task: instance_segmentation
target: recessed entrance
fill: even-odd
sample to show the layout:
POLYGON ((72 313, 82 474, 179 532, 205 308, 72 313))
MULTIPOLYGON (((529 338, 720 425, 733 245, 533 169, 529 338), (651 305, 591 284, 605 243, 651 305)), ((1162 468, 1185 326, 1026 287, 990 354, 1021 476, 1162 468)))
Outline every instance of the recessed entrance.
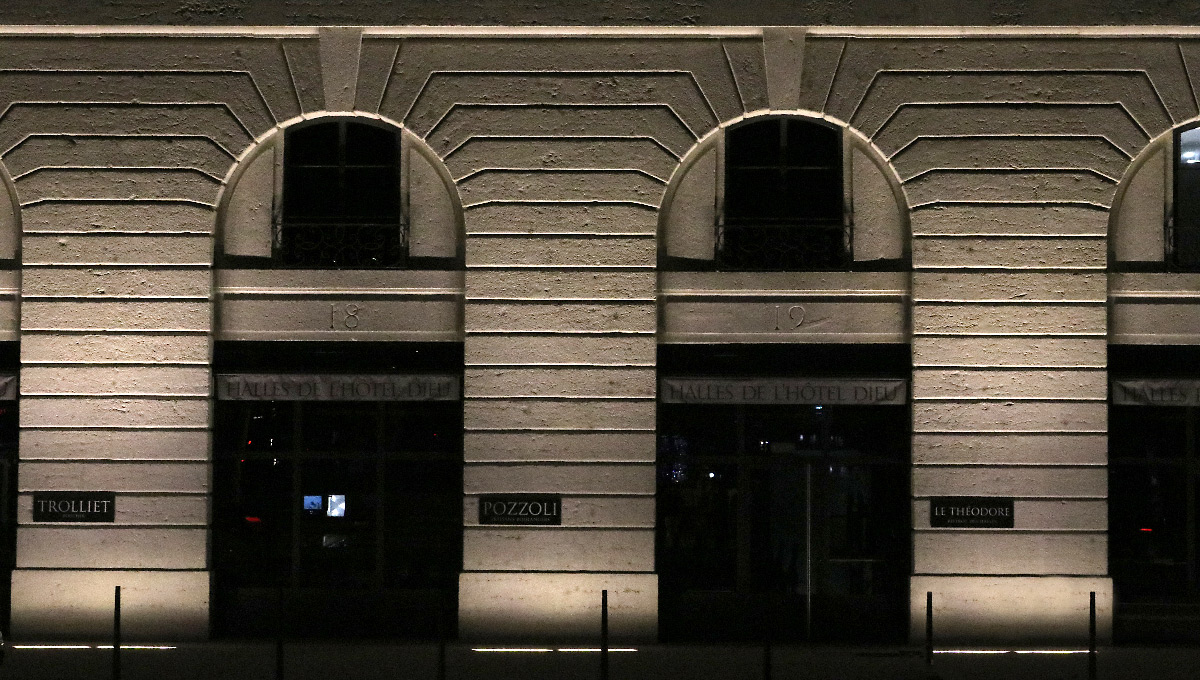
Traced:
POLYGON ((10 630, 11 596, 11 572, 15 568, 18 497, 18 404, 16 400, 16 375, 0 376, 0 629, 6 633, 10 630))
POLYGON ((1152 361, 1139 360, 1137 348, 1113 348, 1109 351, 1113 378, 1109 433, 1109 503, 1110 565, 1115 594, 1114 635, 1119 642, 1200 643, 1200 351, 1184 348, 1141 348, 1155 357, 1152 361), (1162 366, 1164 375, 1147 375, 1145 367, 1162 366))
POLYGON ((1114 406, 1110 419, 1110 554, 1116 601, 1114 634, 1121 642, 1200 642, 1200 578, 1197 556, 1198 533, 1197 520, 1200 515, 1200 407, 1114 406))
MULTIPOLYGON (((228 636, 429 637, 453 633, 461 557, 462 489, 460 374, 381 373, 219 373, 215 442, 213 540, 215 633, 228 636)), ((320 370, 322 362, 310 359, 306 364, 320 370)), ((430 369, 408 362, 410 369, 430 369)), ((369 358, 360 367, 373 368, 369 358)))
POLYGON ((895 379, 805 377, 732 379, 725 377, 662 382, 659 409, 657 566, 660 576, 660 628, 663 640, 901 641, 906 633, 910 565, 909 436, 906 381, 895 379))

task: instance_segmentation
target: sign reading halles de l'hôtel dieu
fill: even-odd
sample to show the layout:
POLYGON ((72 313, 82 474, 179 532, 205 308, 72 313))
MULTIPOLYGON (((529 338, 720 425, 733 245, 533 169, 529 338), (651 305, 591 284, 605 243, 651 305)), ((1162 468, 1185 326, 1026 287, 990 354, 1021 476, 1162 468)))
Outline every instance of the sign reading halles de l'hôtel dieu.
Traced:
POLYGON ((766 378, 680 378, 661 378, 659 388, 659 398, 662 403, 701 404, 758 404, 769 405, 792 404, 825 405, 903 405, 907 398, 907 381, 899 379, 766 378))
POLYGON ((35 492, 33 496, 33 522, 115 522, 115 492, 35 492))

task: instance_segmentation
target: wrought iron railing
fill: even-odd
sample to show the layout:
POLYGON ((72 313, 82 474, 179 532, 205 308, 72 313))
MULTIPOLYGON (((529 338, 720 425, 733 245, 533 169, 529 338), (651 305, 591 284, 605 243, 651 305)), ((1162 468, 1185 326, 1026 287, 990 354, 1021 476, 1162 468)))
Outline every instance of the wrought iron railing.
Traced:
POLYGON ((407 259, 407 242, 405 229, 398 223, 284 223, 279 230, 276 252, 277 262, 283 266, 333 268, 389 268, 405 266, 407 259))
POLYGON ((844 269, 850 265, 850 252, 847 228, 839 221, 808 221, 779 223, 750 222, 721 225, 718 229, 716 252, 716 264, 719 269, 780 271, 829 270, 844 269))

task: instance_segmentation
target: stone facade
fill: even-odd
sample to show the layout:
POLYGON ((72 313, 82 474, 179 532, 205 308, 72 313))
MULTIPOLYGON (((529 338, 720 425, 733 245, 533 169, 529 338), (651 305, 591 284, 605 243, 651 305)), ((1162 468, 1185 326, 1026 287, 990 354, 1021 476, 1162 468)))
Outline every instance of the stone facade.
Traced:
POLYGON ((660 343, 912 343, 913 632, 921 636, 925 592, 934 591, 942 629, 968 638, 1009 637, 1015 621, 1036 640, 1085 636, 1088 592, 1097 592, 1102 636, 1113 613, 1107 537, 1107 345, 1200 343, 1200 274, 1113 272, 1119 262, 1162 264, 1172 129, 1196 120, 1200 33, 1182 29, 633 28, 26 28, 1 30, 0 157, 11 203, 0 214, 3 340, 20 342, 20 490, 11 632, 19 637, 99 636, 107 629, 112 585, 125 586, 126 630, 131 637, 204 637, 208 630, 213 342, 231 340, 447 341, 464 343, 464 533, 459 615, 464 638, 593 634, 600 589, 610 589, 616 635, 652 639, 656 622, 655 527, 656 346, 660 343), (715 190, 705 185, 705 152, 733 122, 768 114, 800 115, 845 128, 856 235, 856 253, 881 252, 912 263, 905 271, 754 273, 660 271, 658 262, 712 225, 715 190), (276 185, 269 154, 284 127, 326 114, 356 116, 400 126, 426 170, 408 186, 410 210, 429 210, 430 247, 462 258, 463 271, 299 271, 223 265, 261 244, 276 185), (563 494, 562 527, 477 527, 476 498, 498 491, 563 494), (1016 527, 985 532, 930 528, 930 496, 994 495, 1015 497, 1016 527), (32 492, 91 489, 118 493, 115 524, 64 526, 31 521, 32 492), (330 324, 330 305, 360 309, 361 325, 330 324), (803 309, 799 322, 779 324, 778 307, 803 309))

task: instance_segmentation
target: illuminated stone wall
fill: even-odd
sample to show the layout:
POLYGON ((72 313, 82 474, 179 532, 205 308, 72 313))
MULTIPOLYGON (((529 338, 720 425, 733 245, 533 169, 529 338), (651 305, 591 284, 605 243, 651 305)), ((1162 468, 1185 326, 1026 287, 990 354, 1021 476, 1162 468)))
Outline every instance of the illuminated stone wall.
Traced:
POLYGON ((127 631, 136 639, 207 636, 209 591, 208 556, 211 402, 210 358, 213 335, 213 258, 216 209, 226 174, 252 141, 282 120, 323 107, 315 33, 281 41, 267 36, 201 38, 166 34, 140 37, 40 36, 19 32, 3 37, 11 68, 4 77, 3 159, 21 209, 21 314, 20 491, 17 568, 13 575, 13 635, 25 637, 72 637, 103 634, 111 625, 113 585, 122 585, 127 631), (100 489, 118 492, 114 524, 68 525, 30 522, 31 491, 100 489))
MULTIPOLYGON (((1197 34, 943 29, 639 29, 623 30, 230 28, 121 31, 0 28, 7 69, 0 77, 0 155, 20 217, 0 224, 18 248, 20 279, 10 281, 5 332, 21 341, 21 491, 12 632, 25 638, 101 635, 108 627, 113 584, 126 587, 126 629, 134 638, 201 637, 207 635, 211 348, 214 339, 462 340, 465 344, 464 571, 460 586, 460 631, 468 638, 581 637, 597 632, 600 589, 611 590, 616 636, 653 638, 658 600, 654 570, 655 346, 662 342, 913 342, 913 622, 921 630, 925 592, 933 591, 940 633, 959 638, 1078 638, 1086 632, 1087 592, 1098 592, 1103 630, 1112 614, 1106 538, 1106 342, 1149 342, 1165 331, 1176 342, 1197 342, 1195 276, 1107 276, 1109 211, 1119 199, 1131 233, 1155 234, 1166 179, 1151 174, 1117 191, 1133 160, 1152 155, 1151 141, 1198 114, 1189 65, 1196 63, 1197 34), (768 111, 803 112, 849 126, 863 156, 881 166, 872 186, 899 207, 897 244, 912 258, 913 272, 721 274, 659 273, 660 211, 684 159, 729 122, 768 111), (215 269, 224 229, 255 201, 227 202, 226 185, 284 123, 328 111, 381 117, 402 125, 426 146, 456 189, 466 272, 301 272, 215 269), (564 495, 562 527, 477 527, 478 494, 545 491, 564 495), (116 490, 115 524, 69 526, 32 522, 29 496, 38 490, 116 490), (1014 529, 958 530, 929 527, 929 496, 988 495, 1016 497, 1014 529), (331 328, 329 304, 363 307, 361 326, 331 328), (1170 290, 1174 307, 1153 306, 1170 290)), ((1146 259, 1138 237, 1126 236, 1131 259, 1146 259)))

